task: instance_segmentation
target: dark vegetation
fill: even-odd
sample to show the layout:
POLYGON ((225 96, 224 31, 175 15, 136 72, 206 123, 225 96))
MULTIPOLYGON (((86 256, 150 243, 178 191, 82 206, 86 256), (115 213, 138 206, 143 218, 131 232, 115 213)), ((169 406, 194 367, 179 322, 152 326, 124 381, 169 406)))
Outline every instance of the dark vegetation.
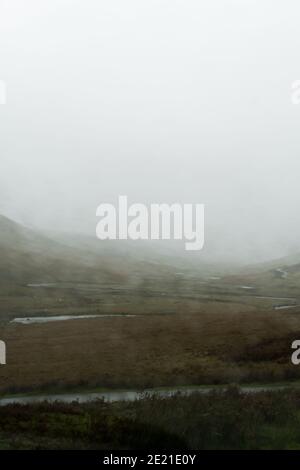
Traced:
POLYGON ((0 441, 2 449, 118 449, 270 449, 300 449, 300 392, 295 390, 285 391, 259 392, 251 394, 243 394, 235 387, 231 387, 225 392, 214 392, 207 395, 196 394, 186 397, 179 395, 169 398, 146 398, 135 402, 121 402, 110 404, 100 401, 82 405, 75 403, 69 405, 58 403, 54 404, 12 405, 0 408, 0 441))

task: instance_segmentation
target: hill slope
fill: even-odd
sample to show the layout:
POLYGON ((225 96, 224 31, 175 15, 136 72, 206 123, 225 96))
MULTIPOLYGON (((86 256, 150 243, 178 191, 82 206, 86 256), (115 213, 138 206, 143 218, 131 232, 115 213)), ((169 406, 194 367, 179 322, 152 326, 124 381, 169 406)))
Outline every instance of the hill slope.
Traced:
POLYGON ((84 250, 81 251, 65 244, 53 240, 40 233, 27 228, 3 216, 0 216, 0 281, 33 282, 45 282, 65 280, 94 280, 98 277, 105 279, 115 278, 119 279, 127 274, 121 272, 119 269, 111 267, 100 257, 96 259, 88 256, 84 250))

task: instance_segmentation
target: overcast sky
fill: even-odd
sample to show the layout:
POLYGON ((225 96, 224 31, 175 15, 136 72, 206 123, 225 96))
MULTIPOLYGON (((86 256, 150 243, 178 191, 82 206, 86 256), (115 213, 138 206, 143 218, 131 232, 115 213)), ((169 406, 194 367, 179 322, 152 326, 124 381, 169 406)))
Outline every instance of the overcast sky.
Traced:
POLYGON ((115 202, 119 194, 126 194, 131 202, 205 202, 208 235, 216 239, 218 244, 257 260, 277 256, 300 249, 300 106, 291 105, 291 83, 300 78, 299 0, 8 0, 0 0, 0 79, 7 83, 7 105, 0 105, 0 212, 31 226, 94 233, 96 223, 95 210, 101 202, 115 202))

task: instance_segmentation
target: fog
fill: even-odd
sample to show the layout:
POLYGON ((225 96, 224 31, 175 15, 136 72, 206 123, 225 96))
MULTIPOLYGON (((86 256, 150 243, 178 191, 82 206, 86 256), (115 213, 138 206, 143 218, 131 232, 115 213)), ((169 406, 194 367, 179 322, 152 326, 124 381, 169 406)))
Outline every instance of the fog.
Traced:
POLYGON ((291 103, 291 86, 300 76, 299 2, 272 0, 97 0, 82 1, 70 0, 0 0, 0 79, 7 83, 7 103, 0 106, 0 212, 30 227, 84 233, 95 236, 96 208, 101 202, 116 202, 119 195, 127 195, 130 201, 148 204, 158 202, 204 203, 206 207, 206 243, 215 249, 215 257, 221 251, 244 262, 265 260, 300 251, 299 229, 300 176, 300 107, 291 103))

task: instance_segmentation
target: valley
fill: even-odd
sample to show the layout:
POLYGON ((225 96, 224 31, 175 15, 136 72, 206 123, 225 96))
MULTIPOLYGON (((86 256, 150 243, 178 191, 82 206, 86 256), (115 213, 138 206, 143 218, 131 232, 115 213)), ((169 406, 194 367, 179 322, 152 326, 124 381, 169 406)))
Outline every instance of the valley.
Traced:
POLYGON ((50 390, 54 393, 76 387, 83 388, 140 389, 160 387, 197 386, 214 384, 280 382, 300 379, 300 370, 291 364, 291 342, 300 337, 300 297, 298 288, 300 272, 294 265, 285 266, 282 259, 278 268, 263 266, 246 268, 227 275, 222 272, 208 273, 200 265, 197 269, 189 265, 172 266, 162 260, 158 266, 149 259, 141 259, 129 250, 127 257, 116 250, 113 254, 98 253, 93 255, 95 248, 87 243, 88 249, 80 251, 71 244, 67 245, 43 238, 9 221, 4 221, 10 232, 10 236, 0 238, 4 263, 9 269, 5 272, 2 265, 0 285, 0 337, 7 343, 7 365, 0 368, 0 390, 3 394, 50 390), (14 247, 14 256, 3 247, 11 240, 19 240, 14 247), (278 269, 289 274, 278 277, 278 269), (23 272, 18 269, 23 261, 23 272))

